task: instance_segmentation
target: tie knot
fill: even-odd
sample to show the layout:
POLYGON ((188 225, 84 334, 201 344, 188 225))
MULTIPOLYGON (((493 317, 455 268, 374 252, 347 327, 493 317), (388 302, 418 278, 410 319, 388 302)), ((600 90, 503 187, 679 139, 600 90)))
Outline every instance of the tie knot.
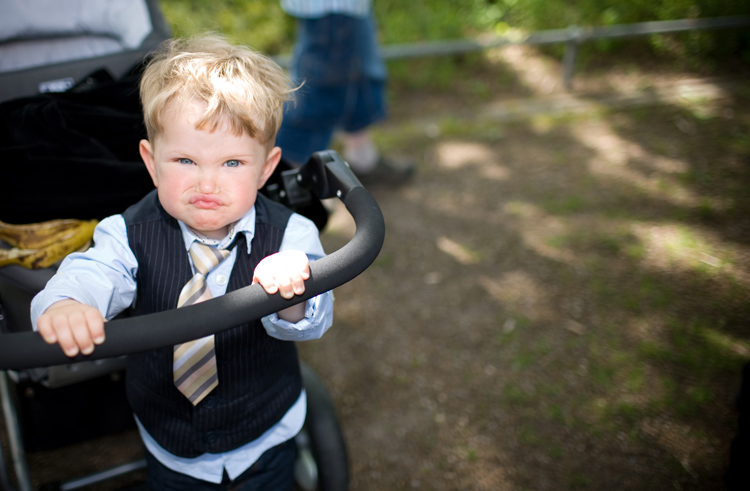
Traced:
POLYGON ((230 254, 230 251, 226 249, 221 249, 203 244, 199 242, 194 242, 191 246, 190 253, 196 272, 201 273, 204 277, 230 254))

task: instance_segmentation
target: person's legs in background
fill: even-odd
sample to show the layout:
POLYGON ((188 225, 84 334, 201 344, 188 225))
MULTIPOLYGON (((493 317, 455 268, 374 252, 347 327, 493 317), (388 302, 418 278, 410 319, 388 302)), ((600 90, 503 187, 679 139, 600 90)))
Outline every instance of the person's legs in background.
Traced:
POLYGON ((375 22, 372 16, 361 18, 334 14, 317 19, 299 19, 291 76, 303 86, 297 92, 296 102, 288 106, 277 140, 284 156, 291 162, 298 165, 304 163, 311 153, 329 148, 335 130, 343 130, 342 141, 344 157, 363 181, 367 177, 393 182, 402 181, 414 172, 413 163, 397 164, 381 155, 367 130, 369 126, 387 116, 385 96, 386 69, 378 54, 375 22))

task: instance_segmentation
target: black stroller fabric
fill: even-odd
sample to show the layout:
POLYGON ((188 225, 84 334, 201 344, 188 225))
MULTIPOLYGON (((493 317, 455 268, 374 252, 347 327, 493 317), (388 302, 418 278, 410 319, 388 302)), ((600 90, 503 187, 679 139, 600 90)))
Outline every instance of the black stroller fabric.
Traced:
POLYGON ((134 71, 119 81, 111 81, 100 73, 92 76, 85 86, 66 93, 40 95, 12 100, 0 104, 0 166, 3 191, 0 195, 0 220, 12 223, 31 223, 60 218, 99 219, 121 212, 153 189, 153 185, 138 152, 138 141, 146 136, 138 96, 138 73, 134 71))
MULTIPOLYGON (((81 86, 64 93, 44 94, 12 100, 0 104, 0 178, 3 185, 0 194, 0 220, 10 223, 23 224, 63 218, 100 219, 122 212, 153 189, 153 184, 138 152, 138 142, 147 137, 140 106, 138 87, 141 64, 119 81, 114 81, 103 71, 96 72, 81 86)), ((329 213, 318 199, 290 208, 312 220, 321 231, 326 225, 329 213)), ((283 158, 263 191, 268 195, 268 186, 272 184, 283 187, 281 172, 292 168, 283 158)))

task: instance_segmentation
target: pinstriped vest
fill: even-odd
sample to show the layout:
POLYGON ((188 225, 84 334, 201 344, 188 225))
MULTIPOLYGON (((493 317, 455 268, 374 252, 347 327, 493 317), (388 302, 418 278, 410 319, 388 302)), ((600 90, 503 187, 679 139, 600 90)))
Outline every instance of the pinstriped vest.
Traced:
MULTIPOLYGON (((127 370, 127 393, 132 409, 151 436, 164 448, 174 455, 190 458, 202 454, 228 451, 253 441, 282 418, 299 396, 302 386, 295 343, 268 337, 259 320, 216 334, 216 347, 219 381, 218 387, 195 407, 175 388, 172 378, 172 346, 129 356, 127 370)), ((124 212, 130 246, 138 261, 138 293, 131 315, 139 315, 176 308, 179 292, 192 275, 179 224, 163 210, 154 191, 124 212)), ((259 195, 256 201, 256 228, 249 256, 243 233, 236 238, 237 258, 228 283, 228 292, 251 284, 254 268, 262 258, 278 251, 291 211, 259 195)))

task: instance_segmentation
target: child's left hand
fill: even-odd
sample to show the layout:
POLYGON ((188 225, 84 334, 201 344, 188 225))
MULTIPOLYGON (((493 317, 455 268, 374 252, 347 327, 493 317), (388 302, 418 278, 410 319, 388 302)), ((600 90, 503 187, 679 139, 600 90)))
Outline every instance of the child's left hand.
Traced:
POLYGON ((290 250, 277 253, 266 257, 259 262, 254 271, 253 284, 260 283, 268 294, 275 294, 278 290, 283 298, 290 299, 297 295, 303 294, 305 290, 304 281, 310 278, 309 260, 304 252, 290 250))

